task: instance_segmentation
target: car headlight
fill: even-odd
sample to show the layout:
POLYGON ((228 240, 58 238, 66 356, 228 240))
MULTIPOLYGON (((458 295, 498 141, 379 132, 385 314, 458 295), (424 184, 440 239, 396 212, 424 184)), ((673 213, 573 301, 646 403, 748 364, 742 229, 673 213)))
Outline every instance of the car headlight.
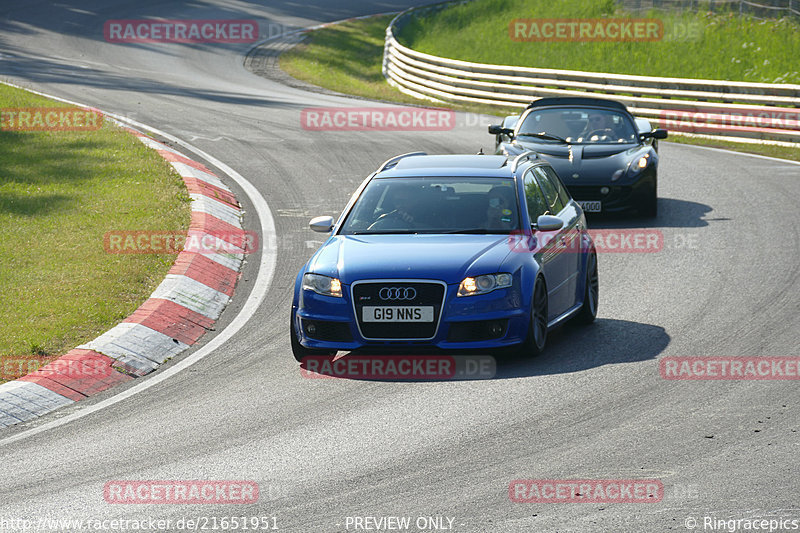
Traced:
MULTIPOLYGON (((649 164, 649 160, 650 154, 646 154, 638 158, 634 159, 629 163, 627 175, 629 176, 637 176, 647 168, 649 164)), ((612 177, 612 181, 615 181, 624 174, 618 170, 619 176, 616 172, 612 177)))
POLYGON ((337 297, 342 297, 342 288, 340 279, 312 273, 306 273, 303 277, 302 289, 311 290, 321 295, 337 297))
POLYGON ((512 276, 508 273, 497 273, 465 278, 461 283, 456 296, 469 296, 488 293, 496 289, 510 287, 512 284, 512 276))

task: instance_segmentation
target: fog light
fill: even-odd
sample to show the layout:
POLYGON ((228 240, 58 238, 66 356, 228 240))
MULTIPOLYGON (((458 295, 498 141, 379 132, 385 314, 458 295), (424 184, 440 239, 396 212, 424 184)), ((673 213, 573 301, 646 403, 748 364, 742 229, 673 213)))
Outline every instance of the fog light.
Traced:
POLYGON ((307 323, 305 328, 308 335, 314 335, 316 331, 316 326, 312 323, 307 323))
POLYGON ((494 322, 491 326, 491 331, 492 335, 497 336, 499 336, 502 332, 503 328, 502 324, 498 322, 494 322))
POLYGON ((600 189, 600 193, 603 195, 607 195, 610 191, 611 190, 607 187, 603 187, 600 189))

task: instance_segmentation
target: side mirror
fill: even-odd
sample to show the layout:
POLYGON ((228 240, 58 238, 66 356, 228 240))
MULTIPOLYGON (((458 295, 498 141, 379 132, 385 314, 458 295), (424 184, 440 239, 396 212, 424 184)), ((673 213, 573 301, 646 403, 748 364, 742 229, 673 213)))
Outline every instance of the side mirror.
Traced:
POLYGON ((637 133, 640 135, 644 133, 649 132, 653 129, 651 123, 647 119, 639 117, 635 117, 635 122, 637 129, 637 133))
POLYGON ((513 129, 509 128, 505 128, 500 125, 489 125, 488 130, 489 134, 496 135, 504 135, 513 136, 513 129))
POLYGON ((655 129, 649 132, 645 132, 640 134, 640 138, 643 140, 648 138, 661 139, 666 139, 668 135, 667 130, 663 129, 655 129))
POLYGON ((334 219, 330 216, 321 216, 313 218, 309 223, 309 226, 313 231, 321 233, 326 233, 330 232, 334 224, 334 219))
POLYGON ((540 231, 555 231, 561 229, 565 223, 560 218, 555 216, 549 215, 542 215, 537 218, 536 224, 532 224, 532 229, 540 231))

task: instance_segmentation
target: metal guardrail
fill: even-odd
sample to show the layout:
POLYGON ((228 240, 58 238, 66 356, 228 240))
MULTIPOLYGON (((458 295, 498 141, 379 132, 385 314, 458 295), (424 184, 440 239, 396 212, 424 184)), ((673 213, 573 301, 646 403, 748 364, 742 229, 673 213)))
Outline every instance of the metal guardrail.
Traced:
POLYGON ((445 4, 406 10, 393 19, 386 31, 382 73, 388 82, 403 92, 427 100, 464 102, 506 107, 525 107, 532 101, 542 97, 567 96, 589 96, 616 100, 623 103, 637 116, 643 117, 675 133, 699 134, 747 142, 776 142, 800 143, 800 85, 755 83, 697 79, 667 78, 476 63, 440 57, 419 52, 400 44, 393 35, 411 16, 434 9, 441 9, 445 4))
POLYGON ((758 1, 746 0, 618 0, 625 10, 631 12, 638 12, 655 10, 684 12, 682 11, 696 12, 700 10, 709 11, 713 13, 731 13, 750 16, 759 19, 773 19, 783 17, 800 16, 800 0, 762 0, 758 1))

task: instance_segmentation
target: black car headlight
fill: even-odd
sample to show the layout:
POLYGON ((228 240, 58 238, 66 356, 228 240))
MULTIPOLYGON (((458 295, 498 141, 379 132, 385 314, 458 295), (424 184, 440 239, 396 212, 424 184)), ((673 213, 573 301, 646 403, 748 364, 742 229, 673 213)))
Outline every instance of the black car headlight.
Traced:
POLYGON ((473 277, 468 277, 462 280, 456 296, 469 296, 481 294, 485 294, 497 289, 509 287, 512 285, 512 275, 509 273, 500 273, 496 274, 490 274, 473 277))
POLYGON ((626 168, 617 170, 612 176, 611 181, 618 181, 622 176, 633 177, 637 177, 650 165, 650 154, 646 152, 646 154, 636 157, 629 162, 626 168))
POLYGON ((632 160, 629 166, 628 175, 635 175, 645 170, 649 164, 650 160, 649 161, 650 154, 645 154, 639 157, 632 160))
POLYGON ((302 288, 304 289, 311 290, 318 294, 327 296, 342 297, 342 286, 340 280, 337 278, 311 273, 306 273, 303 277, 302 288))

